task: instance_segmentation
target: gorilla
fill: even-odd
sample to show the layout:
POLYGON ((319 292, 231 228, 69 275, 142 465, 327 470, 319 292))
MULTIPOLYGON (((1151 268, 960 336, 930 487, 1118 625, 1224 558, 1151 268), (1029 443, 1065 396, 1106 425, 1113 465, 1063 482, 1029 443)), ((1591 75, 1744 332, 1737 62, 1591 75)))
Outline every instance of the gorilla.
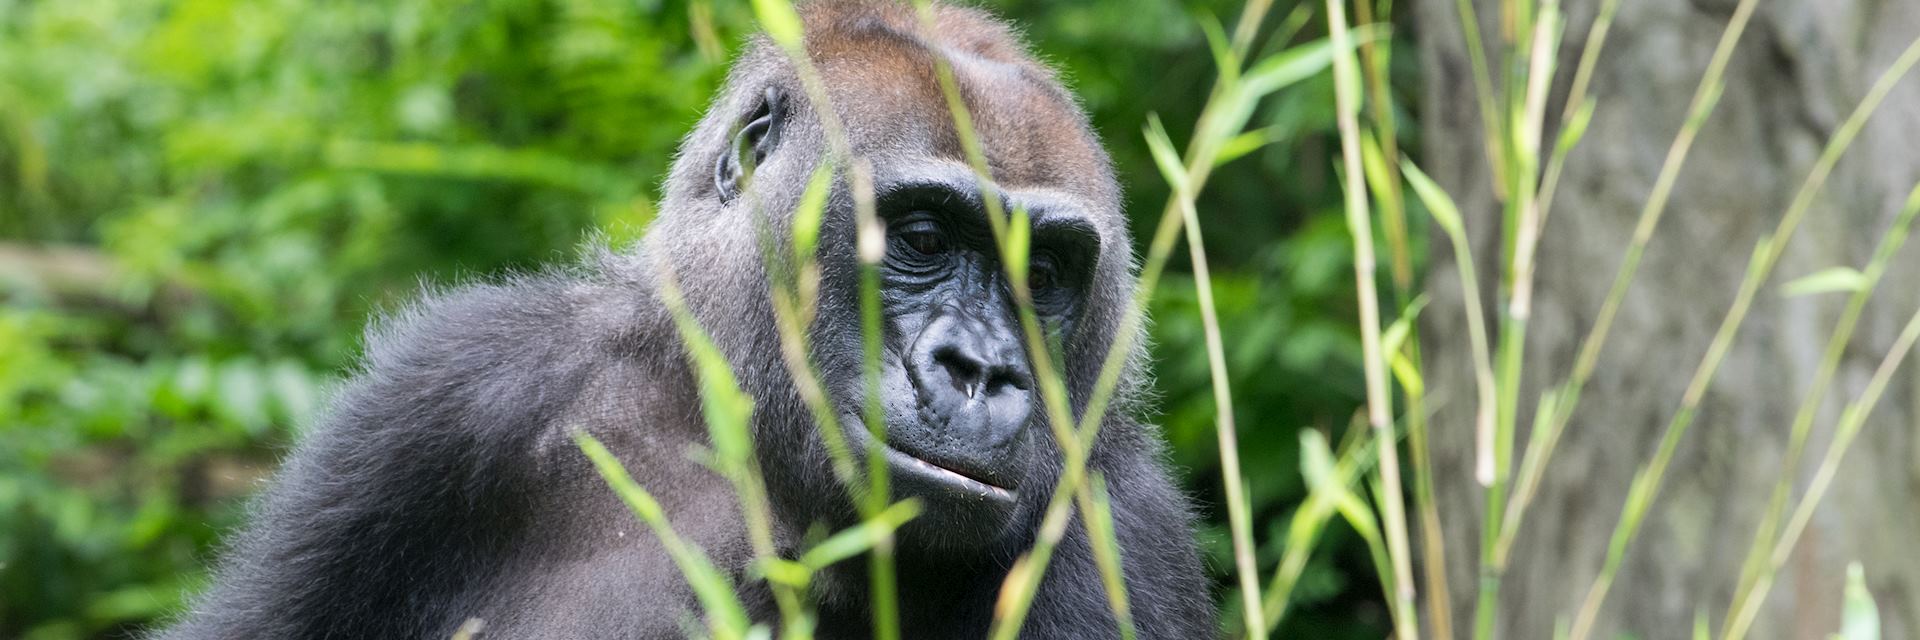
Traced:
MULTIPOLYGON (((676 638, 697 627, 698 601, 659 541, 627 510, 574 442, 576 431, 597 437, 661 504, 675 529, 729 575, 756 621, 778 620, 769 586, 757 576, 739 502, 729 482, 689 453, 709 444, 696 375, 662 293, 669 277, 755 403, 750 430, 767 485, 777 552, 797 554, 812 537, 859 522, 854 500, 836 477, 818 425, 782 361, 767 258, 792 241, 792 213, 832 141, 790 59, 764 35, 749 41, 708 113, 680 146, 657 218, 634 248, 596 251, 582 265, 437 291, 372 325, 358 371, 337 390, 226 548, 210 586, 160 638, 447 638, 473 617, 484 621, 483 638, 676 638)), ((824 0, 801 7, 806 50, 853 156, 871 166, 873 205, 884 232, 881 284, 883 443, 875 443, 859 420, 865 403, 854 195, 847 171, 836 169, 819 237, 820 300, 806 334, 828 399, 853 447, 882 449, 897 498, 918 498, 924 512, 898 532, 895 546, 900 624, 905 638, 983 637, 1012 562, 1032 546, 1065 458, 1049 427, 981 192, 937 78, 936 61, 949 62, 991 168, 991 198, 1029 212, 1031 300, 1054 339, 1072 409, 1083 411, 1108 350, 1130 323, 1137 267, 1111 164, 1075 99, 1005 24, 970 7, 936 6, 931 27, 906 3, 824 0)), ((1173 485, 1156 428, 1140 421, 1144 357, 1134 348, 1087 465, 1106 477, 1134 628, 1145 639, 1213 636, 1215 614, 1193 529, 1191 502, 1173 485)), ((1085 526, 1076 516, 1053 555, 1021 633, 1030 639, 1119 637, 1085 526)), ((823 638, 868 638, 871 615, 864 559, 830 566, 807 590, 823 638)))

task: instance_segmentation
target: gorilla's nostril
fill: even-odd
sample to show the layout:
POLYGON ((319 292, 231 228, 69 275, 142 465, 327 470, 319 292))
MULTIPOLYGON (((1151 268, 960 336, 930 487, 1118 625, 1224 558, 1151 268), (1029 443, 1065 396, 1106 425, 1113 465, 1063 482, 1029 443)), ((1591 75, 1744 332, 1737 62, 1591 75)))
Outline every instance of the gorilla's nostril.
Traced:
POLYGON ((1032 384, 1030 379, 1021 371, 1011 368, 997 367, 986 376, 985 389, 989 395, 994 395, 1009 387, 1023 392, 1031 389, 1032 384))
POLYGON ((965 354, 958 347, 951 345, 943 345, 935 349, 932 355, 935 363, 947 371, 949 380, 955 389, 970 399, 977 396, 982 386, 983 370, 981 363, 965 354))

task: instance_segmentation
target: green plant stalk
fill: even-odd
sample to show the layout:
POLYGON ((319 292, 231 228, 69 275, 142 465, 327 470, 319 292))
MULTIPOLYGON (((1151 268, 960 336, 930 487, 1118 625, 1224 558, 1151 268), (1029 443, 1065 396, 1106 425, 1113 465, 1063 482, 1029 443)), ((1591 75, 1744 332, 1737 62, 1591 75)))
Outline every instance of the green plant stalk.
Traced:
MULTIPOLYGON (((881 254, 871 248, 883 245, 884 231, 877 217, 873 200, 874 189, 871 169, 862 158, 849 163, 850 175, 854 193, 860 286, 860 307, 862 326, 864 396, 863 417, 872 445, 868 452, 868 476, 870 488, 866 498, 865 515, 869 517, 884 511, 891 496, 889 472, 884 453, 886 426, 880 395, 882 322, 878 266, 881 254)), ((874 546, 877 552, 869 564, 869 579, 872 586, 873 613, 876 637, 886 640, 896 640, 899 636, 896 575, 892 555, 892 540, 890 534, 874 546)))
MULTIPOLYGON (((1450 640, 1452 636, 1451 619, 1452 596, 1446 580, 1445 544, 1433 488, 1431 456, 1427 438, 1427 410, 1418 327, 1404 311, 1399 322, 1406 322, 1407 334, 1402 347, 1394 351, 1404 351, 1405 357, 1394 361, 1396 378, 1400 380, 1408 405, 1406 421, 1415 487, 1413 502, 1420 522, 1421 567, 1425 589, 1423 593, 1427 611, 1432 612, 1431 631, 1437 640, 1450 640), (1398 365, 1404 362, 1407 372, 1402 374, 1398 365)), ((1489 411, 1492 405, 1489 375, 1484 378, 1476 376, 1477 390, 1483 392, 1481 409, 1489 411)), ((1476 366, 1485 359, 1484 324, 1472 328, 1477 331, 1474 351, 1476 366)), ((1388 164, 1376 147, 1370 144, 1363 149, 1363 160, 1374 159, 1368 162, 1369 167, 1388 164)), ((1397 172, 1389 179, 1385 172, 1369 169, 1368 176, 1370 184, 1377 180, 1400 180, 1401 173, 1397 172)), ((1422 188, 1438 189, 1422 175, 1427 184, 1413 187, 1417 195, 1423 195, 1422 188)), ((1479 310, 1475 301, 1473 312, 1477 318, 1479 310)), ((1410 166, 1402 171, 1418 171, 1410 166)), ((1406 163, 1404 159, 1392 163, 1406 163)), ((1453 215, 1457 224, 1457 211, 1453 215)))
MULTIPOLYGON (((1358 44, 1368 95, 1369 118, 1378 132, 1376 138, 1384 161, 1382 165, 1388 174, 1375 189, 1379 194, 1382 226, 1388 249, 1391 278, 1397 298, 1403 300, 1413 292, 1413 262, 1398 163, 1397 127, 1389 87, 1389 71, 1391 56, 1391 38, 1380 42, 1368 41, 1358 44)), ((1366 25, 1376 23, 1371 0, 1358 0, 1354 3, 1356 25, 1366 25)), ((1381 11, 1386 16, 1390 8, 1390 0, 1386 0, 1389 8, 1381 11)))
MULTIPOLYGON (((1126 358, 1138 336, 1145 309, 1167 262, 1181 225, 1180 205, 1176 196, 1165 205, 1141 273, 1132 305, 1122 322, 1122 328, 1108 352, 1078 430, 1081 443, 1093 443, 1126 358)), ((1010 637, 1023 617, 1032 590, 1036 589, 1051 555, 1052 546, 1063 536, 1067 521, 1066 504, 1058 494, 1072 478, 1076 465, 1084 463, 1069 451, 1068 471, 1049 506, 1035 549, 1010 572, 1000 607, 996 637, 1010 637)), ((1239 55, 1231 52, 1225 56, 1221 76, 1202 112, 1195 130, 1199 132, 1214 131, 1224 115, 1223 99, 1237 89, 1239 55)), ((1169 180, 1185 185, 1189 193, 1197 193, 1209 174, 1217 151, 1216 141, 1205 135, 1198 135, 1191 141, 1184 173, 1169 180)), ((1249 3, 1241 15, 1242 34, 1248 24, 1258 26, 1269 3, 1249 3)), ((1234 51, 1245 51, 1250 35, 1234 45, 1234 51)), ((1250 553, 1250 546, 1237 546, 1237 553, 1250 553)))
MULTIPOLYGON (((801 265, 791 286, 770 285, 780 338, 782 359, 805 404, 809 407, 831 458, 836 478, 846 487, 862 517, 868 520, 879 517, 890 494, 888 473, 879 448, 869 449, 865 474, 871 484, 862 484, 837 414, 825 394, 809 355, 808 341, 803 327, 810 325, 817 300, 819 271, 814 253, 796 245, 796 255, 801 265)), ((873 604, 874 629, 878 638, 897 638, 897 586, 892 555, 892 532, 888 528, 873 546, 874 553, 867 564, 873 604)), ((861 309, 863 332, 863 368, 869 375, 876 370, 869 343, 879 334, 877 316, 869 315, 870 300, 878 300, 870 263, 861 265, 861 309)), ((871 177, 864 164, 855 161, 848 170, 855 193, 857 218, 871 219, 871 177)), ((867 376, 868 400, 863 408, 863 418, 874 442, 880 442, 883 434, 873 434, 876 405, 875 377, 867 376)), ((824 191, 817 204, 804 197, 801 206, 824 205, 824 191)), ((818 228, 807 231, 795 230, 816 238, 818 228)), ((810 217, 817 224, 818 214, 810 217)))
MULTIPOLYGON (((674 278, 669 272, 658 279, 658 291, 693 359, 700 383, 702 411, 713 445, 713 462, 717 471, 730 482, 740 502, 740 509, 748 534, 748 540, 757 558, 772 560, 779 558, 773 539, 771 509, 762 475, 753 451, 751 428, 752 400, 740 390, 723 356, 688 308, 674 278)), ((803 638, 811 637, 811 626, 802 595, 793 586, 770 581, 769 585, 788 635, 803 638)))
MULTIPOLYGON (((1077 495, 1085 505, 1093 501, 1085 482, 1085 459, 1091 443, 1080 443, 1063 381, 1053 362, 1043 330, 1034 311, 1025 276, 1026 261, 1011 256, 1026 256, 1025 235, 1028 231, 1025 212, 1016 210, 1011 217, 1002 209, 983 150, 949 64, 944 59, 935 58, 937 76, 963 148, 976 175, 988 213, 989 225, 1003 256, 1010 257, 1001 261, 1012 288, 1020 321, 1054 436, 1068 461, 1030 558, 1039 562, 1038 567, 1023 561, 1028 570, 1009 573, 1002 595, 989 636, 1010 638, 1017 634, 1053 548, 1064 535, 1069 514, 1064 496, 1077 495)), ((915 3, 922 24, 930 28, 933 23, 931 4, 922 0, 915 3)), ((1124 606, 1114 608, 1117 623, 1130 629, 1130 614, 1124 606)), ((1105 586, 1124 585, 1122 576, 1102 575, 1105 586)), ((1096 562, 1101 572, 1118 571, 1118 562, 1096 562)), ((1124 589, 1109 593, 1110 601, 1124 604, 1124 589)), ((1117 541, 1094 539, 1095 546, 1117 546, 1117 541)), ((1090 533, 1111 532, 1110 524, 1090 533)))
POLYGON ((1385 375, 1385 356, 1381 350, 1378 298, 1374 280, 1375 261, 1356 114, 1359 108, 1358 68, 1352 51, 1342 0, 1327 0, 1329 33, 1334 45, 1334 67, 1338 123, 1346 183, 1346 216, 1353 241, 1357 295, 1359 304, 1369 419, 1378 442, 1383 499, 1382 509, 1389 560, 1392 564, 1393 604, 1396 635, 1403 640, 1418 638, 1410 555, 1396 440, 1391 414, 1391 398, 1385 375))
MULTIPOLYGON (((1216 411, 1216 432, 1222 465, 1231 534, 1234 541, 1236 565, 1247 626, 1251 632, 1263 629, 1257 567, 1253 557, 1250 510, 1246 501, 1237 451, 1237 436, 1224 353, 1224 348, 1211 289, 1210 273, 1202 240, 1199 219, 1191 194, 1181 193, 1179 197, 1194 277, 1198 294, 1216 411)), ((1264 637, 1265 633, 1253 633, 1253 637, 1264 637)))
MULTIPOLYGON (((1475 440, 1479 443, 1493 442, 1498 403, 1497 385, 1493 371, 1486 319, 1482 310, 1479 284, 1470 243, 1465 233, 1462 218, 1450 196, 1412 163, 1407 162, 1403 172, 1449 242, 1455 257, 1454 264, 1460 285, 1468 332, 1470 357, 1473 365, 1477 400, 1475 414, 1475 440)), ((1491 455, 1476 456, 1475 478, 1483 485, 1491 485, 1494 477, 1494 462, 1491 455)), ((1490 613, 1477 613, 1476 628, 1490 627, 1490 613)), ((1438 527, 1437 513, 1432 517, 1422 516, 1429 526, 1438 527)), ((1423 434, 1419 442, 1410 444, 1417 447, 1425 447, 1423 434)), ((1415 454, 1424 458, 1428 454, 1422 449, 1415 454)), ((1493 528, 1483 526, 1483 536, 1493 528)), ((1425 465, 1416 461, 1416 469, 1425 465)), ((1491 611, 1486 606, 1479 611, 1491 611)))
MULTIPOLYGON (((1741 0, 1720 39, 1690 103, 1687 117, 1668 150, 1652 190, 1639 215, 1634 234, 1594 324, 1584 338, 1572 372, 1560 387, 1558 404, 1547 426, 1536 425, 1535 433, 1556 434, 1554 438, 1534 438, 1529 447, 1539 442, 1543 448, 1538 457, 1544 469, 1551 461, 1559 433, 1563 431, 1578 403, 1581 391, 1593 372, 1629 286, 1635 276, 1644 251, 1665 211, 1666 205, 1699 131, 1710 118, 1722 90, 1725 70, 1757 4, 1757 0, 1741 0)), ((1503 521, 1516 530, 1523 522, 1532 495, 1530 491, 1515 494, 1516 499, 1507 509, 1512 512, 1503 521)))
MULTIPOLYGON (((1264 594, 1263 611, 1266 618, 1264 627, 1271 633, 1284 618, 1290 604, 1292 594, 1320 535, 1333 514, 1337 513, 1336 500, 1326 488, 1314 486, 1310 481, 1308 496, 1295 511, 1288 528, 1286 549, 1264 594)), ((1349 446, 1341 453, 1336 467, 1339 477, 1339 487, 1343 490, 1354 485, 1371 468, 1367 466, 1368 459, 1378 459, 1371 450, 1372 441, 1364 437, 1365 431, 1358 431, 1362 436, 1356 444, 1349 446)))
MULTIPOLYGON (((1121 327, 1108 351, 1081 421, 1080 429, 1082 442, 1092 442, 1126 361, 1141 331, 1146 309, 1176 242, 1182 223, 1177 199, 1171 196, 1165 204, 1140 272, 1132 304, 1123 316, 1121 327)), ((1194 136, 1184 156, 1187 160, 1176 172, 1167 177, 1170 184, 1184 184, 1190 192, 1197 194, 1204 186, 1219 154, 1219 141, 1202 134, 1219 130, 1221 122, 1231 120, 1226 103, 1232 98, 1245 97, 1237 93, 1245 89, 1238 84, 1240 61, 1229 50, 1216 51, 1216 62, 1221 65, 1221 74, 1196 123, 1194 136)), ((1243 14, 1242 21, 1260 21, 1260 16, 1243 14)), ((1305 16, 1297 7, 1294 16, 1305 16)), ((1268 91, 1279 89, 1277 85, 1264 88, 1268 91)))
POLYGON ((589 458, 597 471, 635 515, 649 527, 660 541, 680 572, 689 582, 707 615, 708 630, 716 638, 731 640, 745 637, 750 623, 731 585, 698 548, 688 543, 675 532, 658 502, 634 481, 614 455, 590 435, 576 430, 573 435, 576 444, 589 458))
POLYGON ((1506 139, 1509 156, 1511 195, 1506 212, 1508 235, 1512 236, 1509 265, 1503 280, 1511 287, 1501 322, 1495 374, 1496 404, 1494 438, 1481 444, 1482 471, 1490 467, 1483 516, 1475 638, 1493 638, 1504 568, 1497 554, 1512 470, 1512 450, 1518 428, 1518 404, 1522 379, 1526 331, 1530 317, 1535 255, 1539 237, 1539 208, 1535 187, 1547 95, 1553 75, 1560 26, 1556 1, 1544 0, 1537 18, 1528 11, 1529 33, 1523 45, 1528 48, 1523 74, 1516 69, 1516 82, 1524 81, 1524 90, 1512 98, 1517 104, 1506 139))
POLYGON ((1758 596, 1764 596, 1765 590, 1753 581, 1761 577, 1767 550, 1773 546, 1773 536, 1793 486, 1816 413, 1831 386, 1832 380, 1865 307, 1887 267, 1906 240, 1911 223, 1920 210, 1920 186, 1916 186, 1910 193, 1903 208, 1881 240, 1873 256, 1863 270, 1863 284, 1851 293, 1825 347, 1820 363, 1790 427, 1790 440, 1782 461, 1782 470, 1771 495, 1769 506, 1756 533, 1739 586, 1729 607, 1729 618, 1721 636, 1728 640, 1741 639, 1752 620, 1750 608, 1757 614, 1758 596))
MULTIPOLYGON (((1620 0, 1603 0, 1586 39, 1560 120, 1563 135, 1571 123, 1582 120, 1581 113, 1592 108, 1586 95, 1620 0)), ((1540 224, 1543 229, 1550 216, 1551 209, 1567 156, 1573 146, 1573 140, 1557 145, 1547 164, 1538 197, 1540 209, 1540 224)))
POLYGON ((1563 430, 1549 430, 1540 427, 1551 426, 1550 418, 1558 404, 1558 390, 1549 390, 1542 393, 1537 405, 1534 420, 1536 428, 1523 455, 1519 471, 1519 481, 1514 484, 1493 551, 1493 562, 1495 567, 1503 572, 1508 566, 1512 545, 1516 537, 1518 524, 1515 511, 1511 506, 1531 499, 1544 472, 1545 461, 1542 456, 1545 450, 1555 445, 1563 430))
MULTIPOLYGON (((867 234, 875 233, 870 168, 854 160, 850 142, 825 86, 806 49, 802 23, 789 0, 753 0, 756 17, 793 65, 825 134, 832 160, 848 168, 855 192, 857 240, 871 241, 867 234)), ((897 605, 897 582, 890 540, 876 545, 868 565, 875 638, 882 640, 897 640, 899 636, 897 605)), ((888 496, 888 471, 884 463, 884 424, 868 450, 868 493, 865 500, 855 498, 863 517, 870 519, 878 515, 888 496)), ((863 345, 877 337, 878 322, 868 311, 872 272, 872 264, 862 264, 862 311, 863 345)), ((863 411, 871 435, 875 433, 874 420, 878 385, 872 362, 864 362, 867 403, 863 411)), ((834 439, 841 439, 837 419, 817 425, 823 430, 835 429, 834 439)), ((833 413, 830 406, 816 406, 814 414, 833 413)), ((863 362, 872 360, 871 350, 863 346, 863 362)), ((810 378, 812 367, 803 367, 810 378)))
POLYGON ((1647 483, 1643 500, 1629 499, 1614 535, 1620 543, 1611 548, 1600 577, 1591 589, 1573 626, 1573 640, 1583 640, 1590 631, 1609 585, 1652 499, 1656 496, 1666 468, 1732 342, 1756 294, 1794 234, 1838 160, 1886 96, 1920 57, 1920 39, 1916 39, 1900 57, 1881 75, 1848 119, 1841 124, 1818 158, 1774 232, 1758 246, 1732 306, 1712 340, 1708 350, 1683 395, 1681 406, 1665 431, 1658 453, 1640 475, 1647 483))
MULTIPOLYGON (((1452 600, 1446 573, 1445 547, 1442 524, 1435 497, 1430 444, 1427 438, 1428 432, 1426 395, 1422 386, 1401 384, 1407 397, 1406 428, 1414 478, 1414 502, 1420 523, 1423 579, 1430 631, 1436 640, 1452 640, 1452 600)), ((1422 361, 1417 335, 1410 335, 1404 348, 1415 372, 1420 370, 1422 361)))
POLYGON ((1455 0, 1456 14, 1461 24, 1464 47, 1467 51, 1482 123, 1482 142, 1489 165, 1492 187, 1496 198, 1506 200, 1507 169, 1497 133, 1503 129, 1497 114, 1492 78, 1476 13, 1470 0, 1455 0))
POLYGON ((1838 470, 1840 463, 1877 403, 1892 375, 1920 337, 1920 311, 1910 317, 1892 348, 1884 358, 1860 396, 1844 410, 1833 439, 1805 494, 1797 504, 1793 515, 1781 537, 1773 547, 1768 564, 1760 573, 1750 594, 1746 595, 1744 605, 1730 622, 1727 632, 1729 638, 1741 638, 1750 626, 1774 580, 1777 570, 1787 561, 1838 470))
MULTIPOLYGON (((832 156, 823 154, 794 215, 792 264, 797 265, 789 272, 776 270, 772 267, 782 264, 769 230, 762 263, 768 266, 769 290, 780 340, 782 360, 800 396, 811 412, 829 455, 836 478, 848 491, 860 508, 865 508, 868 490, 856 465, 835 410, 828 399, 812 361, 805 327, 811 326, 817 310, 820 275, 816 253, 819 228, 823 219, 833 169, 832 156)), ((762 219, 763 228, 771 230, 770 223, 762 219)), ((758 212, 761 204, 756 197, 753 204, 758 212)))

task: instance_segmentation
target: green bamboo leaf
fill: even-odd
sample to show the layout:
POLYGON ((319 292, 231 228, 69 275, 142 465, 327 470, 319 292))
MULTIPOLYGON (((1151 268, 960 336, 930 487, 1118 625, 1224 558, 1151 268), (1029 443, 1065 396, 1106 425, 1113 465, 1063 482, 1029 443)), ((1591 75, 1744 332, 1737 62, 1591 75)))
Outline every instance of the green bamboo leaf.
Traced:
POLYGON ((1861 563, 1856 561, 1849 564, 1847 571, 1847 579, 1844 591, 1843 617, 1841 631, 1836 637, 1842 640, 1881 640, 1880 621, 1876 605, 1864 579, 1864 572, 1861 563))
POLYGON ((753 408, 753 401, 742 392, 728 362, 688 310, 678 289, 670 280, 663 279, 661 286, 662 297, 693 360, 699 385, 703 413, 717 459, 725 473, 731 474, 745 465, 753 454, 748 424, 753 408))
POLYGON ((1376 201, 1386 203, 1392 198, 1392 182, 1385 154, 1376 136, 1369 130, 1362 130, 1360 147, 1362 160, 1362 171, 1369 191, 1376 201))
POLYGON ((1109 601, 1109 609, 1115 613, 1123 640, 1133 640, 1137 634, 1131 623, 1131 616, 1121 569, 1121 553, 1114 528, 1110 497, 1104 475, 1095 471, 1091 477, 1091 508, 1086 522, 1093 534, 1090 538, 1096 542, 1093 546, 1098 561, 1112 571, 1101 571, 1109 601))
POLYGON ((800 589, 805 588, 810 582, 813 571, 800 563, 776 557, 762 558, 755 561, 754 573, 772 583, 800 589))
POLYGON ((1029 266, 1031 226, 1028 214, 1024 207, 1016 206, 1012 210, 1002 253, 1005 258, 1009 277, 1018 282, 1026 282, 1029 266))
POLYGON ((1459 210, 1450 196, 1414 164, 1403 160, 1402 164, 1403 174, 1431 215, 1446 233, 1450 235, 1464 234, 1464 228, 1459 210))
POLYGON ((1278 140, 1279 136, 1276 127, 1269 127, 1244 132, 1231 138, 1224 142, 1216 153, 1213 161, 1214 167, 1224 165, 1260 149, 1278 140))
POLYGON ((1340 495, 1348 493, 1346 483, 1337 472, 1334 456, 1323 434, 1313 429, 1301 430, 1300 439, 1301 470, 1312 494, 1323 495, 1331 501, 1336 501, 1340 495))
POLYGON ((741 638, 747 631, 749 624, 744 608, 740 603, 730 582, 698 548, 685 542, 672 528, 662 508, 653 496, 632 479, 618 459, 598 441, 584 432, 576 431, 573 436, 576 444, 588 457, 599 474, 636 516, 640 518, 658 537, 683 576, 688 581, 707 616, 711 632, 718 638, 741 638))
POLYGON ((894 504, 858 525, 839 532, 809 549, 801 556, 799 565, 808 571, 818 571, 836 563, 866 552, 887 537, 892 535, 899 527, 921 513, 921 508, 917 500, 905 500, 894 504))
POLYGON ((752 5, 757 19, 766 32, 776 43, 790 51, 797 51, 803 46, 804 32, 802 22, 792 4, 787 0, 752 0, 752 5))
POLYGON ((1583 137, 1591 121, 1595 106, 1595 102, 1589 98, 1579 106, 1567 121, 1561 131, 1556 143, 1557 153, 1564 154, 1570 151, 1583 137))
MULTIPOLYGON (((1360 73, 1360 66, 1352 48, 1343 48, 1332 53, 1344 62, 1334 65, 1334 80, 1336 88, 1336 95, 1357 96, 1362 95, 1362 81, 1360 73)), ((1341 104, 1336 104, 1336 109, 1357 115, 1361 109, 1362 100, 1351 100, 1341 104)))
POLYGON ((1389 368, 1395 379, 1410 396, 1417 396, 1424 395, 1424 379, 1418 367, 1402 352, 1392 352, 1389 358, 1389 368))
POLYGON ((1869 284, 1870 279, 1859 271, 1849 267, 1833 267, 1816 272, 1789 282, 1782 286, 1782 294, 1791 297, 1795 297, 1815 294, 1837 292, 1856 292, 1869 284))
POLYGON ((1411 333, 1412 325, 1428 301, 1428 297, 1424 293, 1414 299, 1386 329, 1382 334, 1381 342, 1383 352, 1390 353, 1400 352, 1403 345, 1411 333))
POLYGON ((1185 193, 1188 188, 1184 164, 1169 137, 1157 114, 1149 114, 1144 134, 1152 156, 1164 179, 1176 193, 1185 193))
POLYGON ((811 177, 794 214, 793 231, 796 260, 802 263, 814 255, 831 185, 832 171, 830 164, 823 158, 811 177))
MULTIPOLYGON (((1242 84, 1256 99, 1316 75, 1331 66, 1335 51, 1330 39, 1322 38, 1295 46, 1263 58, 1245 73, 1242 84)), ((1375 24, 1349 30, 1351 46, 1356 47, 1384 37, 1389 32, 1381 25, 1375 24)), ((1352 54, 1351 47, 1346 52, 1352 54)))
POLYGON ((1240 70, 1239 65, 1232 52, 1229 40, 1216 16, 1207 13, 1199 22, 1220 76, 1220 86, 1230 87, 1238 83, 1240 70))

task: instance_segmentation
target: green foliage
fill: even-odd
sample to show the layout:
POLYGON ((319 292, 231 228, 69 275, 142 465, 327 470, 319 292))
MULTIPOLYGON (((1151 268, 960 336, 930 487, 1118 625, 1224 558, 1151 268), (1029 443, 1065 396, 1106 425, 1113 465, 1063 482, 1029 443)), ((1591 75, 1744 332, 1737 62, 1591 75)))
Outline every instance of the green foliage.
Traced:
MULTIPOLYGON (((369 317, 418 294, 421 282, 448 283, 566 260, 590 236, 618 245, 639 237, 674 148, 722 80, 726 54, 753 25, 754 3, 608 0, 397 0, 385 3, 213 0, 0 0, 0 618, 0 637, 91 638, 137 629, 177 608, 274 464, 323 407, 328 384, 349 373, 369 317)), ((1288 515, 1309 496, 1297 470, 1302 426, 1343 433, 1363 393, 1350 252, 1331 172, 1333 80, 1323 73, 1243 106, 1248 132, 1231 139, 1199 200, 1230 379, 1261 566, 1273 566, 1287 550, 1288 515)), ((1143 243, 1169 190, 1138 132, 1150 112, 1163 116, 1170 141, 1185 142, 1207 96, 1217 61, 1201 26, 1238 11, 1240 2, 1157 0, 1115 6, 1002 0, 985 4, 1016 22, 1081 97, 1112 153, 1143 243)), ((1191 490, 1203 503, 1210 567, 1232 567, 1198 294, 1191 277, 1179 271, 1164 278, 1151 308, 1158 414, 1191 490)), ((1328 528, 1302 570, 1282 635, 1374 636, 1384 629, 1368 547, 1348 529, 1328 528)), ((1254 60, 1320 33, 1268 39, 1277 16, 1253 43, 1254 60)), ((850 553, 871 531, 822 547, 822 554, 850 553)))

